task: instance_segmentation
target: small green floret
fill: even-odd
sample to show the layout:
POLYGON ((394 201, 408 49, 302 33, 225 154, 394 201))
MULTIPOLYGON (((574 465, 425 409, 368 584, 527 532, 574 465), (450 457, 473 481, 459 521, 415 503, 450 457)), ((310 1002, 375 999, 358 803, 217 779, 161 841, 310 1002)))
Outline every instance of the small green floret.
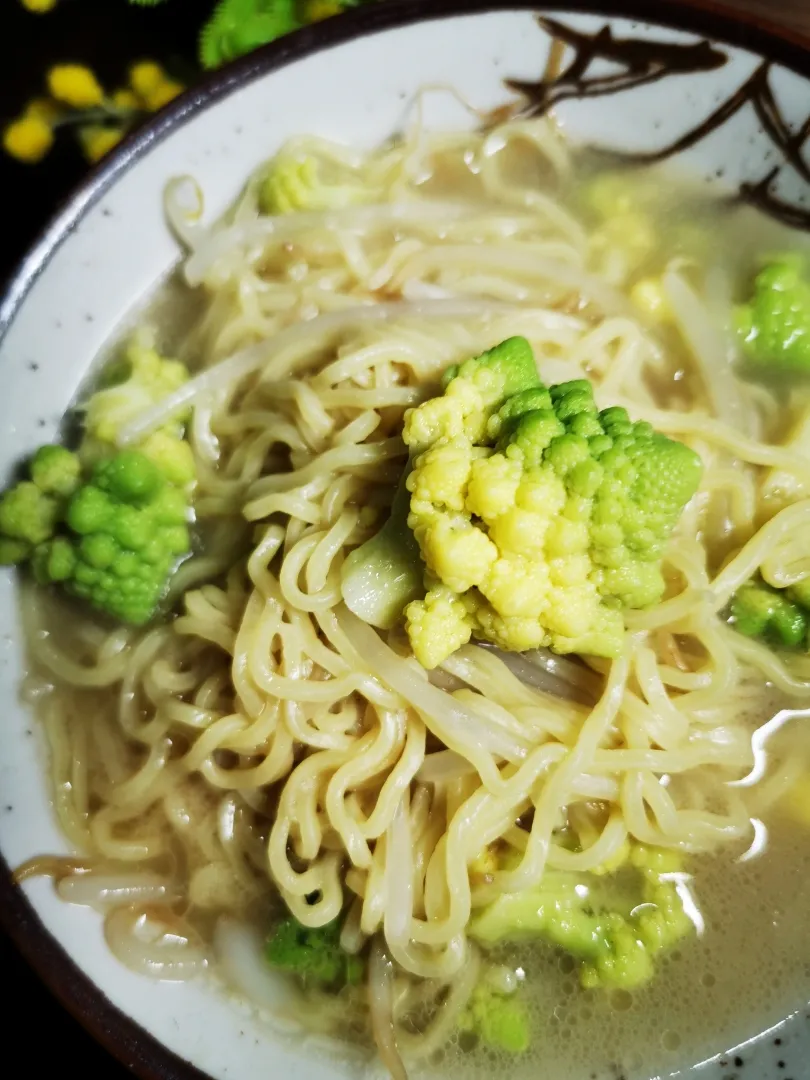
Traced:
POLYGON ((746 377, 768 383, 785 385, 810 380, 810 283, 804 261, 800 256, 791 254, 769 264, 756 277, 751 300, 736 311, 736 324, 742 345, 743 355, 741 370, 746 377))
POLYGON ((808 621, 807 612, 799 604, 792 601, 784 590, 775 589, 761 581, 747 583, 739 589, 732 600, 730 613, 732 625, 745 636, 762 639, 772 645, 793 648, 803 645, 807 641, 808 621))
POLYGON ((14 565, 22 563, 31 557, 35 547, 44 543, 52 537, 63 514, 66 498, 75 490, 80 478, 81 466, 78 456, 57 445, 44 445, 34 454, 29 466, 30 480, 24 480, 7 490, 0 499, 0 565, 14 565))
MULTIPOLYGON (((83 411, 84 436, 78 452, 82 461, 88 465, 108 456, 115 447, 120 433, 128 423, 181 387, 189 378, 188 369, 180 362, 163 356, 153 347, 148 336, 140 335, 134 338, 127 347, 122 363, 112 369, 111 378, 91 395, 83 411)), ((181 414, 145 439, 136 449, 156 462, 171 483, 181 486, 194 480, 194 466, 190 447, 183 437, 187 414, 181 414)))
POLYGON ((633 989, 648 982, 654 973, 656 959, 693 930, 672 877, 682 868, 677 854, 636 847, 631 852, 631 866, 599 877, 549 872, 539 888, 504 894, 472 917, 468 933, 486 947, 506 941, 544 940, 565 950, 581 962, 580 979, 585 988, 610 987, 633 989))
POLYGON ((500 992, 484 979, 475 989, 459 1021, 459 1028, 463 1031, 473 1032, 488 1046, 515 1054, 523 1053, 528 1049, 531 1040, 527 1015, 518 993, 507 994, 500 992))
POLYGON ((32 481, 44 493, 65 498, 69 496, 76 490, 81 478, 81 464, 77 456, 60 445, 44 445, 37 450, 30 463, 30 473, 32 481))
POLYGON ((302 983, 332 989, 336 989, 344 985, 356 985, 362 980, 364 969, 362 958, 346 953, 340 946, 340 919, 319 928, 307 928, 292 917, 288 917, 277 924, 267 940, 265 948, 265 958, 272 967, 296 976, 302 983))
POLYGON ((290 148, 285 148, 273 159, 258 187, 258 204, 261 214, 278 215, 297 212, 337 210, 369 202, 370 194, 367 182, 347 168, 337 169, 331 165, 332 174, 318 157, 311 154, 302 154, 290 148))
POLYGON ((26 541, 15 539, 5 536, 0 536, 0 565, 9 566, 14 566, 23 563, 30 557, 32 549, 32 545, 26 541))
POLYGON ((31 566, 35 579, 41 584, 61 583, 69 580, 75 573, 77 562, 77 555, 73 543, 65 537, 57 536, 52 540, 39 545, 35 549, 31 558, 31 566))
POLYGON ((193 484, 196 478, 196 470, 193 453, 189 442, 177 432, 169 430, 157 430, 136 447, 146 457, 156 465, 166 480, 176 487, 185 488, 193 484))
POLYGON ((7 491, 0 500, 0 531, 7 538, 35 545, 46 541, 53 534, 59 514, 59 504, 57 500, 46 494, 32 481, 22 481, 7 491))

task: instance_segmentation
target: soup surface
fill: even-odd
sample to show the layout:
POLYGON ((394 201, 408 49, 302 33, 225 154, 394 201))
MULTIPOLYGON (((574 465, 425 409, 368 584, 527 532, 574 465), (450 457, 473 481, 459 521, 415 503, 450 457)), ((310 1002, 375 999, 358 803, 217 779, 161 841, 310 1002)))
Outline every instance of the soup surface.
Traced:
POLYGON ((234 993, 344 1042, 347 1053, 378 1053, 392 1075, 544 1075, 556 1080, 661 1076, 698 1063, 768 1027, 806 1002, 810 980, 810 773, 808 619, 802 586, 809 574, 810 399, 799 368, 810 361, 810 296, 803 238, 667 169, 622 169, 567 144, 552 123, 515 119, 480 133, 414 134, 369 154, 301 137, 258 173, 226 220, 206 226, 183 211, 187 186, 169 185, 166 210, 187 253, 179 272, 99 369, 70 418, 81 462, 45 543, 19 553, 30 669, 23 692, 43 718, 55 808, 76 857, 36 860, 18 873, 50 872, 63 899, 102 910, 108 944, 125 965, 157 978, 217 977, 234 993), (81 518, 76 483, 117 498, 103 468, 123 448, 152 462, 189 519, 147 559, 170 525, 153 515, 148 538, 121 524, 146 495, 81 518), (155 613, 129 579, 152 582, 168 551, 166 585, 155 613), (513 374, 529 354, 530 375, 513 374))

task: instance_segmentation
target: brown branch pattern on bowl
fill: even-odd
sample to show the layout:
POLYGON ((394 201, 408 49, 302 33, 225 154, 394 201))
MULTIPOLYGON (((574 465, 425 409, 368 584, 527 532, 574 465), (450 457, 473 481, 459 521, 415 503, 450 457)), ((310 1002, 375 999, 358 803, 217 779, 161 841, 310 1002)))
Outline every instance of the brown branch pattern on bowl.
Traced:
MULTIPOLYGON (((508 109, 510 115, 533 117, 544 115, 566 100, 612 95, 668 78, 710 72, 728 63, 728 54, 708 39, 685 43, 616 36, 608 24, 592 34, 577 30, 551 18, 538 16, 538 24, 553 38, 550 58, 543 75, 536 82, 507 78, 504 85, 519 95, 519 101, 508 109), (609 73, 592 71, 596 61, 608 61, 620 69, 609 73), (566 46, 574 52, 569 62, 562 64, 566 46)), ((613 156, 639 165, 660 162, 691 148, 714 132, 750 104, 763 130, 784 160, 768 169, 760 180, 739 185, 739 197, 793 228, 810 231, 810 208, 780 196, 773 188, 784 168, 792 168, 810 191, 810 164, 802 152, 810 140, 810 114, 795 133, 785 118, 771 86, 772 63, 766 60, 729 96, 702 121, 662 147, 644 151, 610 150, 613 156)))

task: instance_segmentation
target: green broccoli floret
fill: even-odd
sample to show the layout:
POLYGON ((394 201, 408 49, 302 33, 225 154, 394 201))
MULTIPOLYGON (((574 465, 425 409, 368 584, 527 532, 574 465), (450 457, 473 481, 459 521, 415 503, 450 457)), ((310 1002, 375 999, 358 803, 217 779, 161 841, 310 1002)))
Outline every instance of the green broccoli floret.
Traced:
POLYGON ((183 556, 189 554, 188 503, 184 493, 167 482, 153 462, 137 451, 122 451, 96 464, 88 481, 80 485, 68 501, 64 511, 64 531, 36 546, 32 555, 32 570, 40 584, 59 583, 65 590, 124 623, 140 625, 152 618, 165 592, 169 578, 183 556))
POLYGON ((301 24, 297 15, 296 0, 220 0, 201 32, 199 48, 200 60, 204 68, 213 69, 250 52, 298 28, 301 24))
MULTIPOLYGON (((431 668, 475 634, 513 652, 548 646, 556 651, 615 656, 621 649, 624 632, 622 609, 645 607, 658 601, 665 590, 661 564, 666 543, 684 507, 699 486, 701 461, 691 449, 656 432, 645 422, 633 423, 621 407, 598 411, 590 382, 581 379, 545 389, 538 377, 531 348, 524 338, 514 338, 446 373, 444 393, 406 413, 403 437, 411 452, 409 525, 431 578, 427 596, 406 606, 406 625, 416 659, 431 668)), ((352 580, 344 576, 344 593, 351 608, 352 580)), ((378 602, 388 612, 399 599, 392 589, 390 603, 378 602)), ((375 587, 388 591, 389 583, 381 577, 375 587)))
POLYGON ((807 613, 799 603, 793 602, 789 592, 771 587, 761 580, 750 582, 738 589, 732 600, 730 610, 731 622, 738 631, 746 636, 762 639, 774 646, 795 647, 803 645, 807 641, 808 621, 807 613))
POLYGON ((321 928, 307 928, 292 917, 288 917, 277 924, 266 941, 265 956, 270 965, 277 969, 293 975, 300 979, 304 985, 313 985, 325 988, 337 989, 344 985, 358 985, 362 979, 364 971, 364 961, 359 957, 348 954, 340 946, 340 919, 335 920, 321 928))
POLYGON ((597 878, 565 873, 548 873, 539 888, 504 894, 472 917, 468 933, 487 947, 506 941, 544 940, 563 949, 581 962, 580 980, 587 989, 602 986, 632 989, 649 981, 654 972, 655 958, 686 936, 693 928, 670 876, 681 868, 678 855, 635 847, 631 853, 632 867, 597 878))
POLYGON ((486 1045, 515 1054, 523 1053, 530 1044, 529 1024, 525 1009, 517 993, 507 994, 499 991, 485 977, 476 987, 465 1009, 459 1018, 459 1030, 475 1033, 486 1045))
POLYGON ((801 257, 791 254, 769 264, 756 277, 751 301, 737 309, 735 321, 742 344, 743 355, 740 370, 747 378, 784 385, 810 379, 810 282, 805 275, 805 266, 801 257))
POLYGON ((407 469, 397 489, 388 519, 376 534, 349 554, 342 567, 342 586, 343 598, 349 609, 369 624, 386 629, 394 625, 408 603, 424 593, 423 583, 424 567, 416 540, 407 524, 410 496, 406 486, 407 469))

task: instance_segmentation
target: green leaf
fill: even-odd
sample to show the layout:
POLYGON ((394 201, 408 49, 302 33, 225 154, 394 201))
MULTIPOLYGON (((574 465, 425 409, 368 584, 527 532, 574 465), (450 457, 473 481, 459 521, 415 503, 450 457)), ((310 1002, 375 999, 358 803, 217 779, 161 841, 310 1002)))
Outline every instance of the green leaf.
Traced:
POLYGON ((202 31, 199 46, 200 60, 204 68, 214 69, 229 61, 246 54, 300 27, 295 0, 221 0, 202 31))

